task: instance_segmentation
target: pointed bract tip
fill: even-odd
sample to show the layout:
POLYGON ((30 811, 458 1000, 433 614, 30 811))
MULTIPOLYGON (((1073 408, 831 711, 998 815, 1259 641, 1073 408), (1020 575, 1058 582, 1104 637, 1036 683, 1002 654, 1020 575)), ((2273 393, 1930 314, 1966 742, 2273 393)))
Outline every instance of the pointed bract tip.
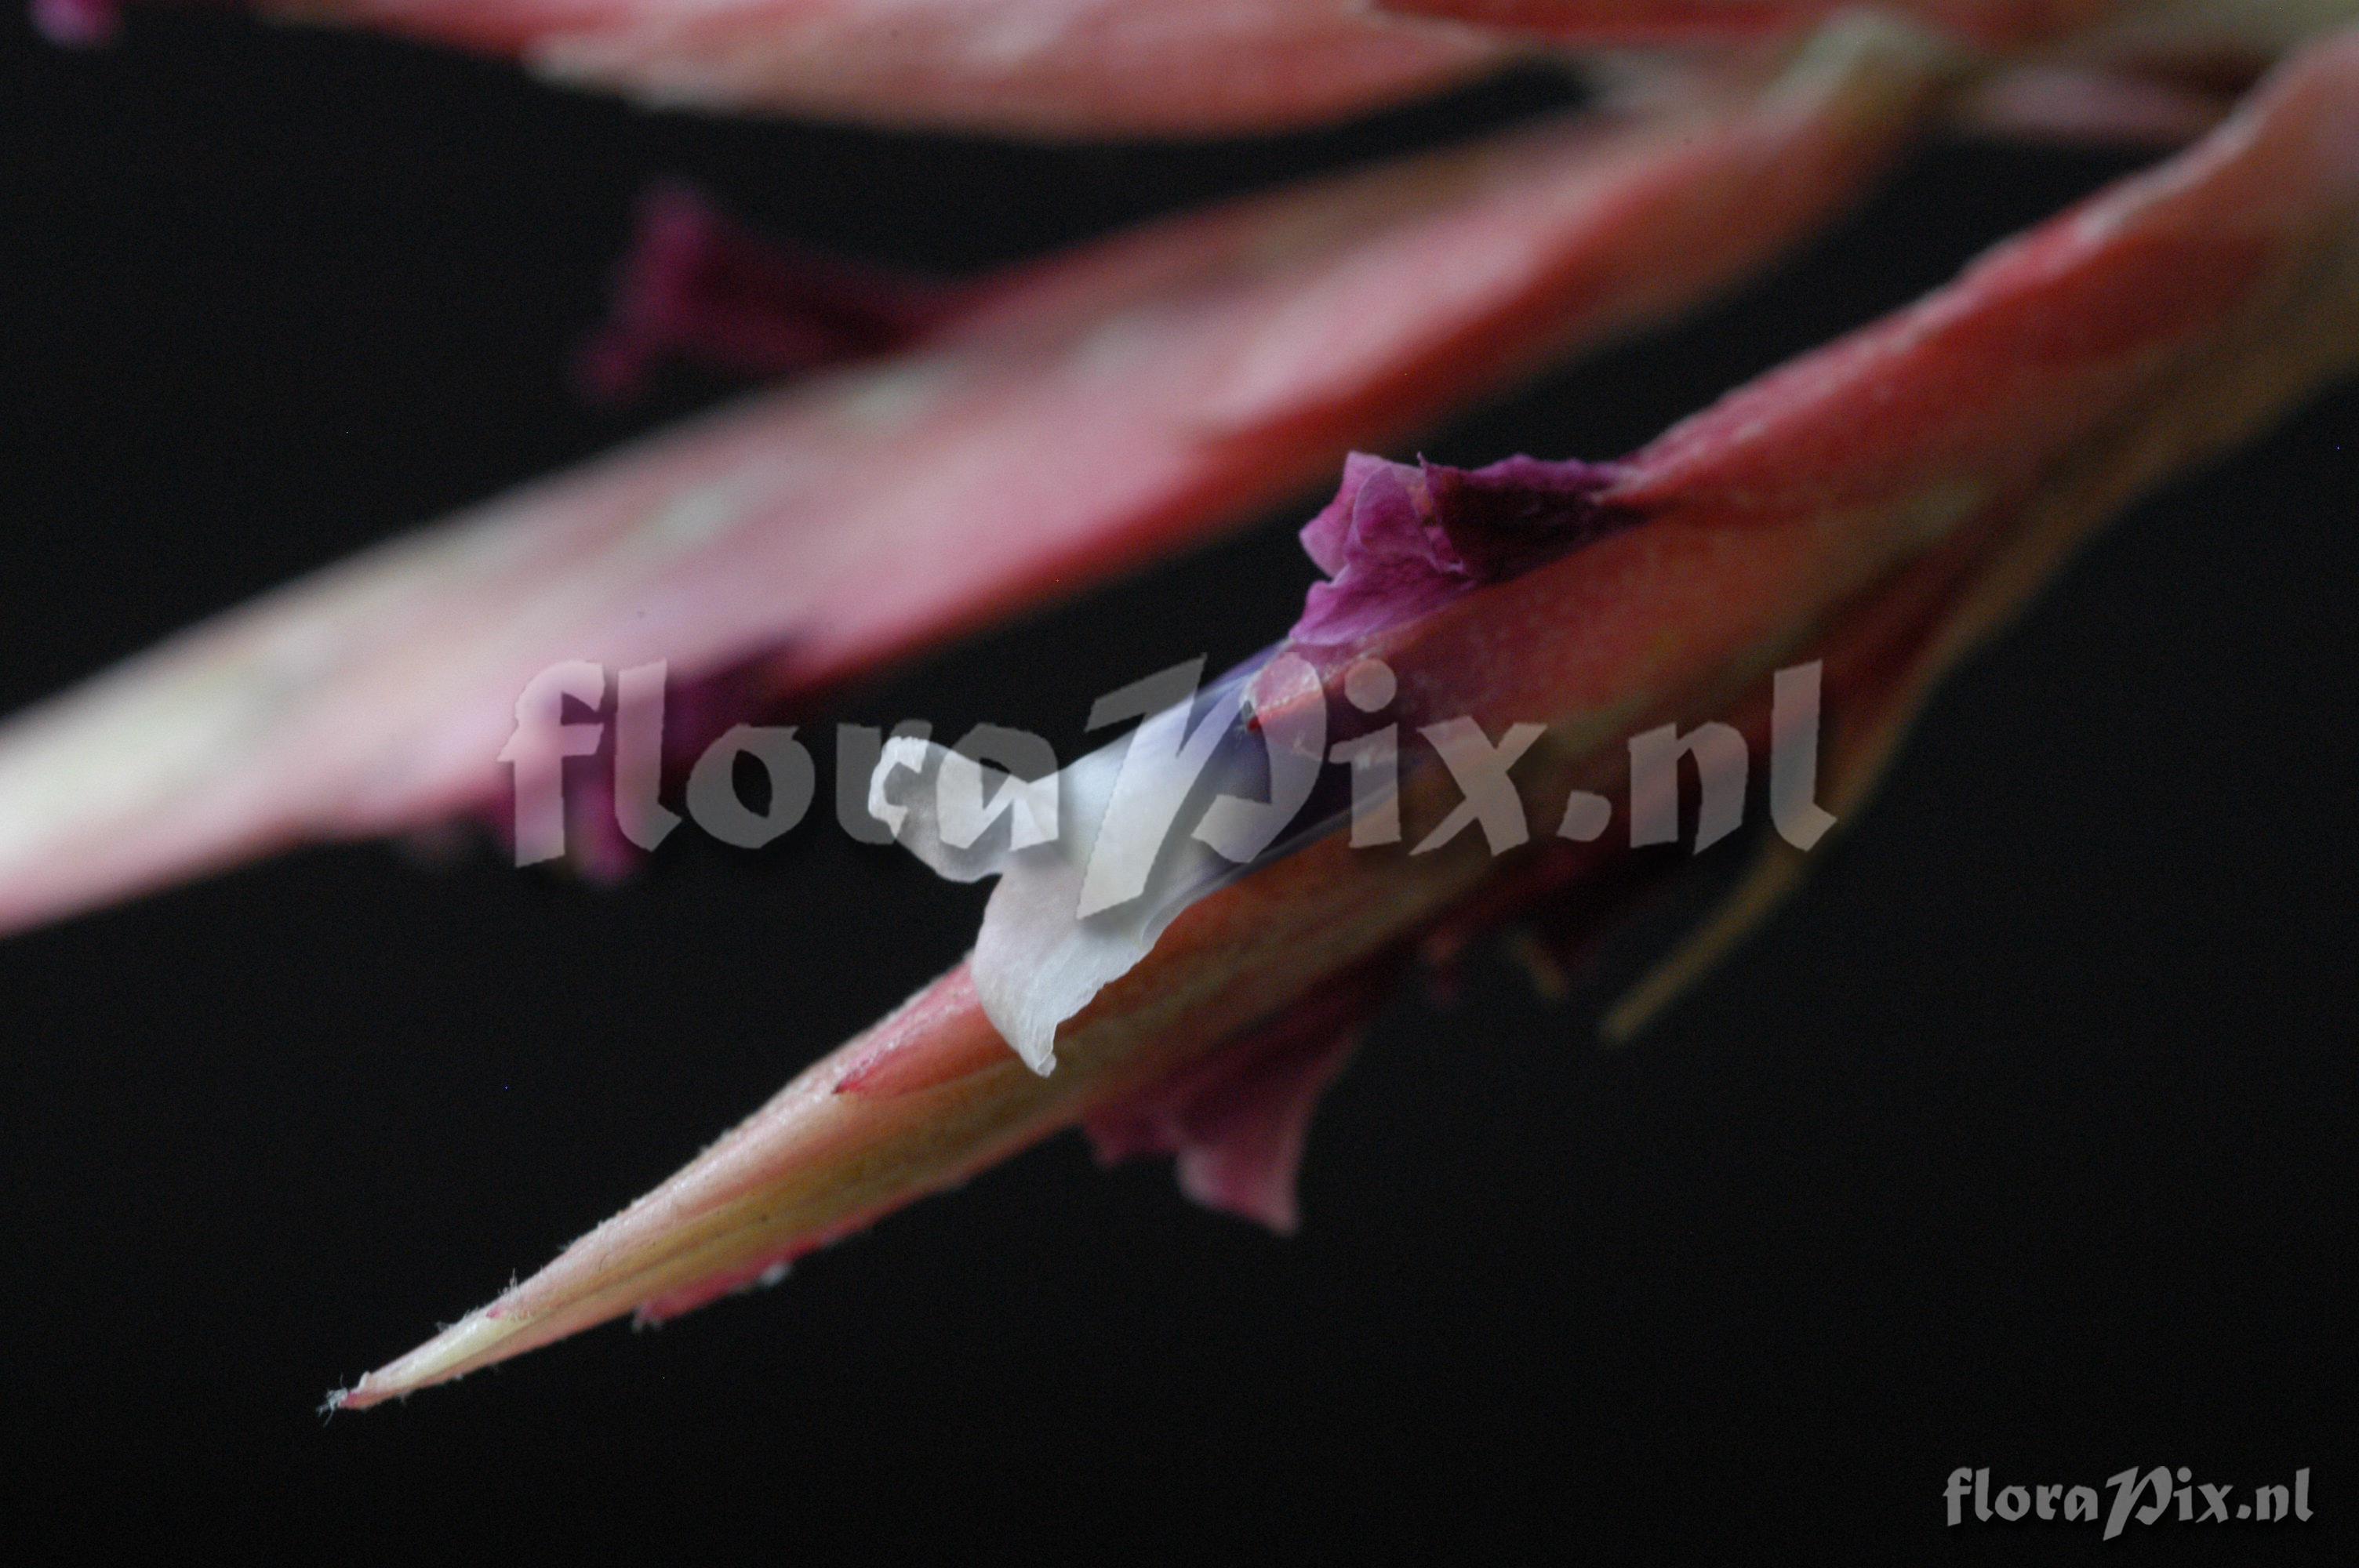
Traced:
POLYGON ((488 1308, 472 1313, 403 1356, 365 1375, 351 1387, 330 1395, 329 1411, 364 1410, 455 1379, 531 1346, 515 1343, 532 1320, 499 1318, 488 1308))

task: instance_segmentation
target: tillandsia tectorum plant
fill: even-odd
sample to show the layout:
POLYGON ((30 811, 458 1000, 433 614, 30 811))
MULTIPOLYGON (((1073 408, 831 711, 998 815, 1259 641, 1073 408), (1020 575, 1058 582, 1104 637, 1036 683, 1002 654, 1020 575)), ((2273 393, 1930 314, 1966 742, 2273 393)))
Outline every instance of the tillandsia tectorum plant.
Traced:
MULTIPOLYGON (((1170 219, 993 276, 946 285, 764 245, 679 190, 658 194, 592 379, 626 385, 653 356, 682 352, 793 384, 353 560, 190 633, 0 730, 0 926, 20 927, 306 838, 397 833, 469 816, 498 821, 519 853, 611 872, 654 849, 761 716, 810 711, 847 681, 1212 535, 1342 468, 1341 488, 1301 535, 1321 579, 1265 653, 1220 680, 1150 676, 1100 705, 1129 734, 1060 770, 998 772, 912 735, 875 742, 863 816, 951 877, 998 876, 973 955, 538 1274, 335 1398, 347 1407, 398 1397, 624 1314, 658 1321, 777 1274, 788 1261, 1064 1128, 1082 1126, 1107 1156, 1169 1153, 1192 1197, 1286 1231, 1311 1110, 1396 977, 1506 926, 1544 976, 1562 972, 1667 860, 1642 848, 1677 835, 1681 756, 1704 774, 1700 843, 1733 827, 1746 755, 1766 747, 1773 833, 1719 911, 1605 1019, 1627 1034, 1762 917, 1874 784, 1926 693, 2096 528, 2141 493, 2265 426, 2359 362, 2359 10, 2350 0, 1897 0, 1865 12, 1805 0, 997 0, 994 3, 310 0, 282 9, 511 54, 564 78, 695 105, 1068 137, 1230 134, 1334 118, 1537 58, 1590 72, 1591 106, 1556 122, 1170 219), (1986 255, 1933 296, 1774 372, 1616 460, 1508 454, 1473 469, 1374 458, 1477 396, 1699 304, 1818 231, 1925 135, 1962 123, 2012 135, 2150 146, 2161 161, 1986 255), (562 703, 606 700, 612 724, 568 724, 562 703)), ((119 24, 106 6, 45 0, 35 12, 54 37, 92 42, 119 24)))

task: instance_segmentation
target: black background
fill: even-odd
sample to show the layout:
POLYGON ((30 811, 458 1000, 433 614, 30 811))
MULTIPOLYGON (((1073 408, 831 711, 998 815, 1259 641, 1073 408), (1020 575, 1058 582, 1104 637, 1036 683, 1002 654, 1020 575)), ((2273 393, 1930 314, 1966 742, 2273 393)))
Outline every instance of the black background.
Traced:
MULTIPOLYGON (((629 889, 603 894, 478 860, 438 873, 379 848, 311 851, 0 946, 0 1195, 9 1276, 0 1315, 0 1495, 15 1536, 187 1546, 294 1531, 324 1556, 427 1533, 450 1552, 515 1552, 570 1534, 657 1555, 936 1557, 991 1546, 1216 1554, 1327 1545, 1450 1557, 1516 1537, 1561 1548, 1828 1555, 2347 1560, 2359 1506, 2352 1432, 2353 838, 2359 397, 2347 391, 2129 517, 1941 698, 1886 791, 1785 916, 1636 1049, 1601 1052, 1584 1004, 1551 1009, 1491 958, 1453 1007, 1404 997, 1321 1114, 1293 1242, 1189 1208, 1157 1165, 1100 1173, 1069 1138, 805 1265, 785 1287, 642 1336, 606 1329, 393 1410, 321 1422, 319 1398, 548 1258, 961 952, 980 895, 810 826, 758 857, 678 841, 629 889), (2299 1528, 2158 1527, 2101 1548, 2089 1529, 1940 1525, 1944 1476, 1963 1463, 2029 1484, 2166 1463, 2244 1487, 2313 1466, 2316 1520, 2299 1528)), ((362 39, 158 15, 112 52, 59 55, 10 20, 0 61, 0 704, 14 708, 247 593, 716 396, 690 375, 623 414, 573 401, 565 374, 647 178, 684 173, 778 232, 924 266, 969 270, 1226 191, 1447 136, 1561 99, 1549 80, 1519 79, 1349 130, 1259 145, 1066 151, 652 114, 536 87, 501 68, 362 39)), ((2130 166, 2111 156, 1941 146, 1799 263, 1736 300, 1433 435, 1437 458, 1617 453, 1743 378, 1938 283, 1974 251, 2130 166)), ((996 634, 856 697, 845 716, 1071 726, 1107 676, 1265 642, 1310 578, 1287 533, 1298 507, 1236 543, 996 634)))

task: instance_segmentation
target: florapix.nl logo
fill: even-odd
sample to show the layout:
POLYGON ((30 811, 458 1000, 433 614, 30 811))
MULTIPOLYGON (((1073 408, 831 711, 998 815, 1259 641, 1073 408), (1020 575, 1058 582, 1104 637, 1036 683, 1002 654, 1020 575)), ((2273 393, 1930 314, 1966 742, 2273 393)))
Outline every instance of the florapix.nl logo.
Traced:
POLYGON ((2102 1525, 2102 1540, 2115 1540, 2132 1521, 2145 1527, 2167 1521, 2187 1524, 2277 1524, 2311 1519, 2310 1467, 2298 1468, 2291 1481, 2247 1487, 2197 1481, 2189 1466, 2141 1468, 2133 1465, 2105 1478, 2103 1489, 2086 1484, 2008 1482, 1994 1487, 1989 1467, 1959 1466, 1949 1475, 1944 1490, 1946 1525, 2035 1522, 2102 1525))
MULTIPOLYGON (((1403 778, 1426 769, 1446 778, 1456 799, 1407 852, 1430 855, 1472 831, 1497 856, 1546 837, 1589 844, 1604 838, 1619 818, 1633 849, 1680 841, 1683 768, 1699 782, 1691 845, 1697 853, 1739 830, 1747 813, 1756 741, 1732 722, 1661 723, 1628 735, 1621 746, 1620 797, 1576 787, 1538 807, 1511 775, 1549 732, 1542 722, 1484 723, 1470 714, 1397 716, 1400 682, 1382 660, 1364 657, 1331 676, 1284 653, 1204 683, 1201 658, 1126 686, 1093 704, 1090 731, 1136 722, 1123 738, 1065 764, 1044 737, 1000 725, 977 725, 951 748, 930 744, 929 725, 835 726, 834 816, 841 829, 867 843, 897 839, 929 859, 1002 856, 1082 834, 1076 854, 1191 838, 1243 868, 1321 833, 1346 827, 1353 849, 1401 844, 1403 778), (1095 790, 1102 810, 1075 810, 1075 795, 1095 790)), ((722 843, 758 849, 802 826, 819 795, 820 766, 801 726, 736 723, 712 735, 672 722, 668 666, 657 662, 618 671, 582 660, 550 666, 528 684, 516 704, 516 727, 499 755, 513 770, 512 847, 518 866, 582 855, 584 835, 652 851, 686 820, 722 843)), ((1767 726, 1768 818, 1779 836, 1799 849, 1814 847, 1836 820, 1817 800, 1823 666, 1815 661, 1775 671, 1767 726)))

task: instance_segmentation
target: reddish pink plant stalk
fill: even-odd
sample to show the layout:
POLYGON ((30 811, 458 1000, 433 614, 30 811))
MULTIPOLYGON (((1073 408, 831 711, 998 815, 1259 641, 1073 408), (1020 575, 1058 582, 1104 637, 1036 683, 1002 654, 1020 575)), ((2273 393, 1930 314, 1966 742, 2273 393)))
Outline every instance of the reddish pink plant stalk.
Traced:
MULTIPOLYGON (((1852 6, 1849 0, 1375 0, 1381 11, 1443 18, 1580 43, 1688 43, 1773 35, 1805 30, 1852 6)), ((1962 39, 1991 45, 2020 46, 2076 30, 2137 4, 2137 0, 1882 0, 1877 10, 1916 20, 1962 39)))
MULTIPOLYGON (((1839 730, 1830 760, 1836 800, 1858 799, 1925 687, 2035 587, 2077 540, 2141 492, 2251 431, 2359 360, 2359 35, 2319 47, 2197 148, 2006 245, 1929 300, 1755 383, 1616 466, 1594 499, 1627 523, 1558 558, 1313 656, 1331 671, 1374 653, 1397 671, 1407 714, 1472 714, 1494 735, 1514 721, 1547 719, 1550 733, 1517 782, 1540 813, 1615 775, 1620 739, 1650 724, 1722 715, 1757 724, 1764 675, 1784 661, 1823 656, 1839 730)), ((1065 1127, 1086 1119, 1117 1146, 1176 1147, 1203 1172, 1234 1155, 1236 1184, 1203 1178, 1202 1196, 1278 1221, 1269 1152, 1297 1149, 1310 1095, 1358 1012, 1352 996, 1416 943, 1550 892, 1576 894, 1610 851, 1572 844, 1495 861, 1471 835, 1430 856, 1350 849, 1333 837, 1197 903, 1060 1034, 1054 1076, 1027 1072, 985 1022, 964 967, 812 1068, 690 1166, 495 1301, 336 1399, 362 1407, 459 1376, 637 1308, 666 1315, 734 1286, 1065 1127)), ((1430 776, 1410 792, 1408 816, 1430 823, 1450 802, 1430 776)))
POLYGON ((1686 306, 1772 257, 1851 197, 1906 143, 1929 99, 1930 77, 1907 50, 1871 41, 1808 59, 1777 85, 1624 124, 1564 123, 1149 226, 994 282, 916 349, 754 400, 362 557, 202 627, 0 729, 0 930, 20 927, 308 838, 373 836, 497 808, 507 781, 498 758, 526 685, 556 662, 588 658, 617 670, 662 659, 682 686, 721 682, 754 706, 808 695, 1211 536, 1314 480, 1353 445, 1385 442, 1514 377, 1686 306))
MULTIPOLYGON (((1875 12, 1917 25, 1962 46, 2038 67, 2096 71, 2083 80, 2102 100, 2114 100, 2081 124, 2105 124, 2122 104, 2107 75, 2148 81, 2190 92, 2241 87, 2271 60, 2321 31, 2359 17, 2352 0, 1878 0, 1875 12)), ((1392 15, 1443 19, 1567 48, 1734 43, 1795 35, 1853 8, 1845 0, 1371 0, 1377 9, 1392 15)))
MULTIPOLYGON (((369 27, 518 59, 543 74, 663 103, 1052 136, 1226 135, 1326 122, 1430 92, 1549 49, 1742 44, 1797 36, 1853 7, 1843 0, 1219 0, 1193 5, 1160 0, 243 0, 264 16, 369 27)), ((2056 52, 2094 101, 2077 107, 2049 90, 2006 93, 1989 115, 1968 106, 1969 116, 2007 133, 2121 135, 2125 123, 2165 142, 2204 91, 2237 86, 2279 53, 2355 10, 2346 0, 1886 0, 1874 9, 1977 49, 2056 52), (2181 81, 2191 69, 2218 80, 2181 81)), ((116 33, 122 0, 30 0, 36 26, 60 44, 103 43, 116 33)), ((233 5, 242 0, 144 0, 144 4, 233 5)))
MULTIPOLYGON (((1524 45, 1462 27, 1375 15, 1355 0, 254 0, 249 8, 276 18, 358 26, 518 59, 544 77, 621 91, 647 102, 909 124, 959 126, 1039 135, 1237 134, 1331 120, 1440 89, 1510 59, 1524 45)), ((62 42, 101 41, 114 31, 112 0, 34 0, 38 18, 62 42)))

